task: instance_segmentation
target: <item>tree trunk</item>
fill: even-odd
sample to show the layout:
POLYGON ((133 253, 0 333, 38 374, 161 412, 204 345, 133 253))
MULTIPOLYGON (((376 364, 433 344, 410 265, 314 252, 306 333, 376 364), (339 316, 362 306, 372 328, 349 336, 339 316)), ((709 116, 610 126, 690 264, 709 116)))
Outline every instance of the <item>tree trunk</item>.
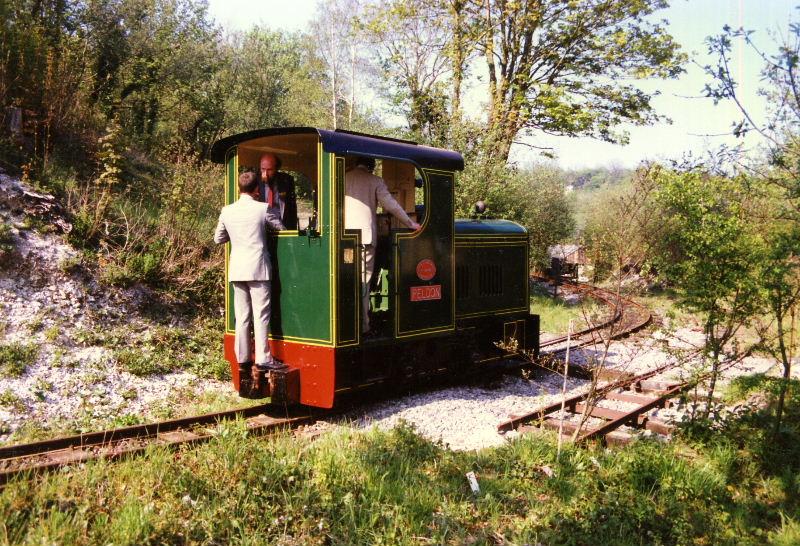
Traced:
POLYGON ((356 64, 356 49, 354 44, 351 44, 351 69, 350 88, 351 94, 348 115, 348 129, 352 130, 355 100, 356 64))
POLYGON ((785 341, 785 331, 783 327, 783 315, 780 311, 776 313, 778 333, 778 338, 782 364, 783 366, 783 375, 781 383, 779 397, 776 409, 776 414, 774 430, 774 436, 779 435, 785 401, 785 396, 789 383, 791 371, 791 354, 788 353, 785 341))
POLYGON ((714 324, 711 312, 705 326, 706 344, 711 347, 711 374, 709 382, 709 388, 706 403, 706 408, 704 412, 704 418, 709 418, 719 369, 719 359, 721 348, 714 335, 714 324))
POLYGON ((461 111, 460 100, 465 60, 466 56, 463 22, 463 12, 464 6, 462 0, 456 0, 452 1, 453 29, 452 54, 451 58, 453 75, 452 82, 452 97, 451 106, 452 110, 451 115, 453 121, 460 121, 461 118, 460 109, 461 111))
POLYGON ((337 71, 335 67, 332 71, 331 84, 331 103, 332 125, 333 130, 337 130, 337 71))

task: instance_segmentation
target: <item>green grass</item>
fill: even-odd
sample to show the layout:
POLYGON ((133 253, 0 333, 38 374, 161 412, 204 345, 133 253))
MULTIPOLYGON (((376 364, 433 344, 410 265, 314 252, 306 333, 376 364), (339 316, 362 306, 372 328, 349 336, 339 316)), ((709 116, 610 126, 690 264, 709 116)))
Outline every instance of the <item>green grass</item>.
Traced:
POLYGON ((24 374, 28 366, 34 363, 38 354, 39 348, 33 344, 16 343, 0 344, 0 375, 7 377, 19 377, 24 374))
POLYGON ((200 377, 217 379, 225 381, 231 379, 229 363, 223 358, 220 333, 223 329, 222 319, 210 319, 200 317, 185 326, 178 327, 168 326, 156 326, 132 336, 125 328, 107 330, 97 329, 83 329, 74 334, 74 341, 85 346, 101 346, 113 349, 115 357, 121 368, 137 376, 146 376, 184 370, 194 373, 200 377))
POLYGON ((0 225, 0 256, 4 253, 9 253, 13 251, 14 246, 14 242, 11 225, 7 223, 4 218, 0 225))
POLYGON ((568 303, 559 298, 554 298, 545 292, 531 289, 530 308, 532 312, 540 315, 540 328, 542 332, 554 334, 566 334, 570 320, 573 320, 573 331, 585 328, 587 324, 587 318, 591 321, 596 320, 595 315, 599 309, 593 302, 587 301, 575 303, 568 303))
POLYGON ((0 407, 6 408, 15 411, 24 411, 25 407, 26 407, 23 399, 9 388, 0 392, 0 407))
MULTIPOLYGON (((530 435, 499 448, 477 452, 453 452, 421 438, 408 425, 386 432, 359 433, 344 429, 323 435, 315 441, 284 434, 273 439, 245 438, 243 422, 227 425, 209 445, 182 450, 178 456, 155 448, 144 457, 118 463, 92 462, 69 473, 52 474, 32 482, 17 480, 0 492, 0 517, 4 522, 4 539, 11 543, 118 544, 538 544, 793 544, 798 536, 798 492, 800 481, 800 439, 794 431, 776 442, 754 432, 754 421, 745 420, 717 435, 693 437, 667 444, 643 441, 619 450, 566 447, 557 461, 553 435, 530 435), (468 471, 476 472, 482 492, 473 496, 464 476, 468 471), (546 477, 543 467, 552 468, 555 477, 546 477)), ((791 413, 793 430, 797 427, 797 404, 791 413)))

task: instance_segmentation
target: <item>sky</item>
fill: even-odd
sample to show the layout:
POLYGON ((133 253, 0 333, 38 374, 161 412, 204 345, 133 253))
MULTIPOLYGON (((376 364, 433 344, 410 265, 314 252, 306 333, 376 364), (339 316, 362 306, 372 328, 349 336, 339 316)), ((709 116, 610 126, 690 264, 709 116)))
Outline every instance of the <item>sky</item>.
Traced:
MULTIPOLYGON (((606 166, 634 167, 643 161, 679 159, 688 153, 697 157, 724 144, 735 145, 741 140, 720 134, 730 133, 731 125, 742 117, 732 104, 713 105, 712 100, 701 97, 707 78, 696 64, 705 65, 713 62, 704 43, 706 36, 720 33, 724 25, 755 30, 754 41, 767 50, 774 44, 773 35, 786 36, 789 20, 800 21, 799 0, 672 0, 670 8, 657 12, 657 18, 668 20, 670 32, 693 61, 686 65, 686 72, 675 80, 638 82, 647 91, 661 91, 651 102, 657 113, 671 120, 646 127, 622 127, 630 132, 630 143, 624 146, 607 143, 588 138, 572 138, 535 135, 525 141, 536 146, 553 147, 556 154, 555 162, 563 168, 572 169, 606 166)), ((209 9, 213 18, 227 30, 245 30, 256 24, 289 31, 304 31, 324 1, 312 0, 209 0, 209 9)), ((766 106, 758 95, 760 62, 754 52, 740 42, 734 44, 735 73, 740 83, 739 93, 746 107, 760 116, 766 106)), ((517 145, 512 151, 512 160, 522 164, 545 161, 537 151, 517 145)), ((748 148, 756 149, 759 144, 757 136, 753 134, 743 141, 748 148)), ((480 98, 475 98, 473 107, 480 108, 480 98)))

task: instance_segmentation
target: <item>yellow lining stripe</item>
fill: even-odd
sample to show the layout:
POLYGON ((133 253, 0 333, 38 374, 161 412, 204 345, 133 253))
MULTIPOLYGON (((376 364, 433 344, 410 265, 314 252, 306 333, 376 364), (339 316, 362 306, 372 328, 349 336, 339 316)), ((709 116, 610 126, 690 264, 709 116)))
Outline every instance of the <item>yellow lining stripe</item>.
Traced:
MULTIPOLYGON (((455 325, 455 224, 451 222, 451 259, 450 282, 451 312, 452 320, 449 324, 426 329, 408 330, 401 332, 399 328, 400 293, 396 290, 399 279, 399 244, 401 239, 413 239, 421 235, 427 226, 432 215, 428 212, 420 230, 409 234, 396 234, 395 257, 395 323, 394 327, 395 337, 399 339, 413 337, 418 337, 425 334, 454 331, 455 325)), ((429 174, 438 174, 451 180, 451 218, 454 217, 454 198, 455 174, 450 171, 422 168, 421 172, 424 183, 425 206, 430 208, 430 181, 429 174)))
POLYGON ((491 310, 482 312, 462 314, 457 315, 457 318, 468 318, 482 316, 494 315, 505 314, 509 314, 519 312, 524 312, 529 310, 529 307, 519 307, 517 308, 510 308, 499 310, 491 310))
MULTIPOLYGON (((337 347, 346 347, 360 344, 361 318, 361 299, 360 295, 362 274, 361 269, 362 264, 360 238, 360 234, 345 234, 344 203, 346 190, 345 185, 345 158, 341 156, 334 156, 336 192, 337 198, 341 200, 341 204, 338 208, 337 221, 340 222, 336 231, 337 246, 336 259, 333 265, 338 270, 341 251, 341 242, 354 240, 353 254, 356 267, 356 276, 354 284, 355 311, 354 318, 355 324, 354 329, 355 337, 351 339, 339 340, 337 335, 337 347), (339 174, 341 168, 341 176, 339 174)), ((339 295, 337 283, 337 300, 339 295)))

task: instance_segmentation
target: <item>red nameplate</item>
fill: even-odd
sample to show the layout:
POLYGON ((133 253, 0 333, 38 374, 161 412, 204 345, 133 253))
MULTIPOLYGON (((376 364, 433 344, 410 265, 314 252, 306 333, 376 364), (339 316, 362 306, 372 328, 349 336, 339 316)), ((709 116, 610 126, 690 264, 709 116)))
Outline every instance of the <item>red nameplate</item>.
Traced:
POLYGON ((418 286, 410 287, 410 297, 411 301, 416 301, 441 300, 441 285, 430 285, 428 286, 418 286))

